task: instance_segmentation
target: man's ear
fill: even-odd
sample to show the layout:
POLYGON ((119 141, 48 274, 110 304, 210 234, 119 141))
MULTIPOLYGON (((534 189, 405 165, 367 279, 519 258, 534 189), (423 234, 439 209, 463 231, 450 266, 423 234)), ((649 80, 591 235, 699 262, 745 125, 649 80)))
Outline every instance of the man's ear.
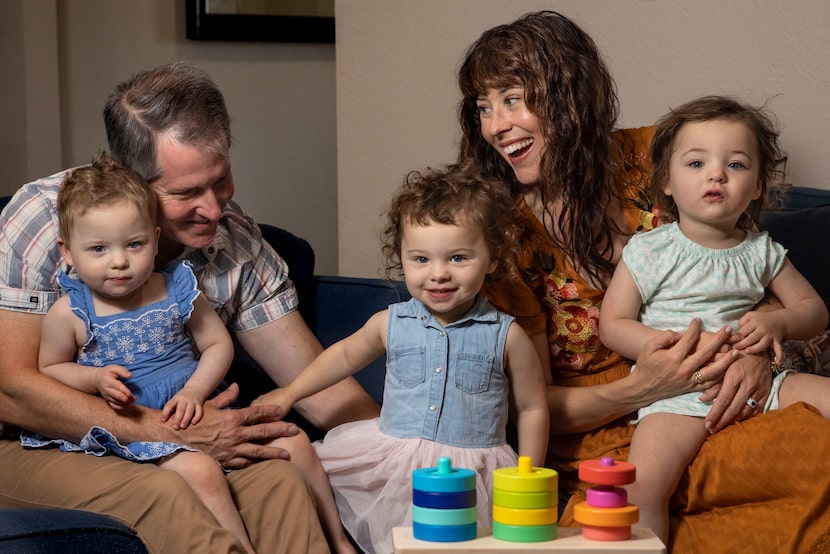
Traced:
POLYGON ((69 266, 74 266, 69 246, 60 236, 57 240, 57 244, 64 260, 69 266))

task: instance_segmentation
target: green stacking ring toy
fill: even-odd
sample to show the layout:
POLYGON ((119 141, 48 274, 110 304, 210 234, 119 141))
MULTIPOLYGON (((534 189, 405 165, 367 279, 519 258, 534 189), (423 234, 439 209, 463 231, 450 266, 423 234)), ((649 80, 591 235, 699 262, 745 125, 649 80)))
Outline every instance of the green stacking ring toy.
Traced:
POLYGON ((556 491, 531 492, 520 492, 506 491, 495 488, 493 490, 493 504, 506 508, 510 508, 533 509, 558 507, 558 495, 556 491))
POLYGON ((558 524, 532 526, 528 525, 509 525, 495 521, 493 523, 493 535, 496 539, 512 542, 543 542, 557 539, 558 524))
POLYGON ((543 542, 555 539, 557 535, 558 497, 558 473, 552 469, 532 467, 532 459, 528 456, 519 456, 517 468, 499 468, 493 472, 493 537, 500 540, 512 542, 543 542))

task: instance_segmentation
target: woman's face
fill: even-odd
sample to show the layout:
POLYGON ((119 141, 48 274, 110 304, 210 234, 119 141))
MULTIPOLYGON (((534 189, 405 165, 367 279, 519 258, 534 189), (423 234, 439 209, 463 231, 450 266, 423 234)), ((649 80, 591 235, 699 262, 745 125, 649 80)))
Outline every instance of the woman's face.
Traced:
POLYGON ((520 86, 513 86, 499 89, 493 88, 477 98, 476 104, 480 118, 482 136, 512 167, 519 182, 528 186, 537 185, 540 179, 540 161, 545 146, 537 118, 525 104, 524 88, 520 86))

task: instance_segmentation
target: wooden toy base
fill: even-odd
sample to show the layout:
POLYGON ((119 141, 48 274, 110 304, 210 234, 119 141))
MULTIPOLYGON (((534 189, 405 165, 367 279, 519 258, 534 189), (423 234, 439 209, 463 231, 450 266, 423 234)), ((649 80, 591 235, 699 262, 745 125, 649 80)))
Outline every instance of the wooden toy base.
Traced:
POLYGON ((494 538, 489 528, 479 529, 476 539, 468 541, 449 543, 423 541, 414 538, 412 527, 395 527, 392 533, 394 554, 413 554, 429 552, 461 552, 471 554, 481 553, 485 554, 523 552, 529 552, 563 554, 607 554, 612 552, 650 554, 666 554, 666 548, 650 529, 633 527, 630 540, 621 541, 597 541, 584 538, 578 528, 558 528, 558 538, 551 541, 531 543, 508 542, 494 538))

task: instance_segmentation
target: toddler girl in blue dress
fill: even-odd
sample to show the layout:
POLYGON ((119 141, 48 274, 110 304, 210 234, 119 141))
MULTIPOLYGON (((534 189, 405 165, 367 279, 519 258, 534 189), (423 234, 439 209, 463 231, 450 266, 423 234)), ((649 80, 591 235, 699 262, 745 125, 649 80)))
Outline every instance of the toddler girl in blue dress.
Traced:
MULTIPOLYGON (((101 153, 91 165, 74 169, 61 187, 58 198, 60 238, 57 244, 73 275, 59 274, 59 281, 66 294, 57 301, 44 318, 39 359, 39 371, 79 390, 102 396, 114 410, 127 411, 135 403, 162 410, 162 420, 169 421, 175 431, 200 422, 204 402, 222 382, 233 358, 233 344, 224 324, 197 287, 196 277, 187 262, 174 262, 158 272, 153 269, 160 231, 156 225, 157 199, 153 191, 140 176, 101 153)), ((137 442, 123 445, 102 426, 95 426, 76 444, 24 432, 21 437, 24 447, 59 446, 62 450, 96 455, 113 454, 135 462, 151 462, 180 474, 224 527, 234 532, 250 553, 254 551, 220 465, 207 454, 173 442, 137 442)))

